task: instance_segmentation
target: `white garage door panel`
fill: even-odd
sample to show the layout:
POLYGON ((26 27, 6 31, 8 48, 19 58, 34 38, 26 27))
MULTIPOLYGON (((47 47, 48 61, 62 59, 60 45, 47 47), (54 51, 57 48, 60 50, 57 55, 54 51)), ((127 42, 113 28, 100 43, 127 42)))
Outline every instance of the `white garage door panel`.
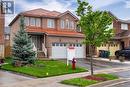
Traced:
POLYGON ((57 46, 59 47, 54 46, 53 48, 52 46, 52 58, 58 59, 62 58, 66 58, 67 56, 67 51, 66 47, 61 47, 57 46))
POLYGON ((76 51, 76 58, 84 58, 84 52, 83 47, 75 47, 76 51))
POLYGON ((70 46, 70 45, 75 47, 75 52, 76 50, 75 54, 75 58, 85 58, 84 55, 85 52, 84 51, 85 47, 84 49, 84 45, 78 44, 68 44, 64 46, 63 43, 61 47, 60 45, 62 44, 54 44, 56 45, 52 45, 52 58, 56 59, 67 58, 67 47, 70 46))

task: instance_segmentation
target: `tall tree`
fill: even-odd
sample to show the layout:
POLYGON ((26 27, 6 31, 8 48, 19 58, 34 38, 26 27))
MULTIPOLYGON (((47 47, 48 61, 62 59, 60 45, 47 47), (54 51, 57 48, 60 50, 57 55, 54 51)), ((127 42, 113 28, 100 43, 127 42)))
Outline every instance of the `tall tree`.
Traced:
POLYGON ((30 64, 34 63, 35 59, 35 52, 33 50, 33 46, 31 40, 31 39, 28 35, 26 31, 25 32, 24 18, 25 17, 21 16, 20 21, 20 28, 16 35, 15 35, 14 39, 14 43, 12 48, 13 56, 13 62, 16 63, 18 61, 22 63, 22 65, 26 64, 30 64))
POLYGON ((93 75, 93 57, 92 57, 94 52, 92 51, 94 51, 93 48, 99 46, 103 43, 108 41, 113 35, 113 33, 112 29, 109 28, 109 27, 112 23, 113 18, 114 17, 110 16, 109 12, 105 11, 98 11, 100 10, 93 11, 92 6, 90 6, 88 2, 84 0, 77 0, 78 4, 78 7, 76 11, 77 15, 81 18, 80 19, 78 23, 81 28, 83 33, 84 33, 85 36, 84 43, 85 44, 89 45, 90 54, 91 70, 91 75, 93 75))

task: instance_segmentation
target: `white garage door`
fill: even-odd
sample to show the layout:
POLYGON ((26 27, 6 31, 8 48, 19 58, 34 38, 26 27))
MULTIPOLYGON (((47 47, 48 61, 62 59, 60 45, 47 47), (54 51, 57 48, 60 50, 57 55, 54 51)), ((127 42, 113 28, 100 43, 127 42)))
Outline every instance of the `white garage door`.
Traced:
POLYGON ((75 46, 76 52, 75 56, 76 54, 76 58, 85 58, 84 55, 85 51, 84 53, 84 46, 80 44, 77 44, 77 46, 75 46))
POLYGON ((53 43, 52 46, 52 58, 56 59, 67 58, 67 48, 68 46, 72 46, 75 47, 76 53, 75 51, 76 55, 75 53, 76 57, 77 58, 84 58, 84 52, 85 54, 84 49, 85 49, 83 45, 81 44, 73 44, 59 43, 53 43))
POLYGON ((56 59, 65 58, 67 57, 67 51, 66 44, 60 43, 53 43, 52 46, 52 58, 56 59))

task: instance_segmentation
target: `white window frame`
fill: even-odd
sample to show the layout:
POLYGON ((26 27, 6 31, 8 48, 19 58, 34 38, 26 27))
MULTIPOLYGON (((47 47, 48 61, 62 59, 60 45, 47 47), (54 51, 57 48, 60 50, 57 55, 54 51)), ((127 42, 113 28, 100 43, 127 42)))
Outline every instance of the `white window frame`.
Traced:
POLYGON ((6 34, 8 35, 5 35, 5 39, 8 40, 10 39, 10 35, 6 34))
POLYGON ((36 21, 35 18, 30 18, 30 24, 31 26, 35 26, 36 25, 36 21))
POLYGON ((113 27, 113 21, 111 25, 109 25, 109 29, 112 29, 113 27))
POLYGON ((29 26, 29 17, 25 17, 25 25, 28 26, 29 26))
POLYGON ((65 21, 63 20, 61 20, 60 23, 62 29, 66 28, 65 27, 65 21))
POLYGON ((68 19, 66 19, 66 28, 69 29, 70 29, 70 23, 68 19))
POLYGON ((55 20, 53 19, 48 19, 47 22, 47 27, 50 28, 55 28, 55 20))
POLYGON ((41 19, 40 18, 36 18, 35 22, 36 20, 35 24, 36 23, 37 28, 38 27, 41 27, 41 19))
POLYGON ((121 29, 124 30, 128 30, 128 24, 124 23, 121 23, 121 29))
POLYGON ((74 29, 74 21, 71 21, 70 24, 70 28, 73 29, 74 29))

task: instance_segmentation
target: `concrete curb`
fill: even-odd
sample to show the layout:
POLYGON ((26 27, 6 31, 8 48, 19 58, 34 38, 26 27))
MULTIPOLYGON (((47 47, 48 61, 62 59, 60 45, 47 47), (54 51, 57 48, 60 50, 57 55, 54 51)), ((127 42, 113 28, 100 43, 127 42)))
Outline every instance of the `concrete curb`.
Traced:
POLYGON ((113 85, 116 85, 117 84, 126 82, 128 79, 120 78, 119 79, 106 81, 95 84, 94 84, 90 86, 86 86, 89 87, 109 87, 113 85))
POLYGON ((127 61, 121 62, 118 60, 113 60, 109 61, 109 59, 97 58, 93 58, 94 60, 107 62, 111 63, 124 64, 130 64, 130 61, 127 61))

